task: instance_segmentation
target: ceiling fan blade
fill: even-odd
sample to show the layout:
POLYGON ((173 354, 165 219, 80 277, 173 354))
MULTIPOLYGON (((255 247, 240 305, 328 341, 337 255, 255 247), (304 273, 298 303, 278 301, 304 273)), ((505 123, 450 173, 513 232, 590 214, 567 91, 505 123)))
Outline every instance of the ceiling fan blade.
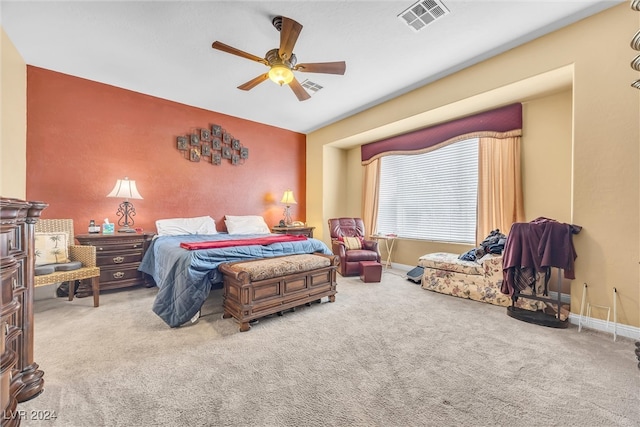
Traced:
POLYGON ((248 91, 269 78, 268 72, 264 74, 259 76, 239 86, 238 85, 238 89, 248 91))
POLYGON ((281 59, 289 60, 293 53, 293 49, 301 31, 303 26, 294 20, 286 17, 282 17, 282 26, 280 32, 280 40, 279 55, 281 59))
POLYGON ((289 85, 297 97, 299 101, 303 101, 308 99, 311 97, 310 96, 306 91, 300 84, 296 78, 294 77, 292 81, 289 84, 289 85))
POLYGON ((336 74, 343 75, 346 69, 346 64, 343 60, 338 62, 312 63, 304 63, 298 64, 292 69, 303 72, 320 73, 336 74))
POLYGON ((269 65, 267 61, 263 58, 261 58, 251 54, 235 48, 225 44, 218 41, 212 43, 212 48, 248 59, 265 64, 265 65, 269 65))

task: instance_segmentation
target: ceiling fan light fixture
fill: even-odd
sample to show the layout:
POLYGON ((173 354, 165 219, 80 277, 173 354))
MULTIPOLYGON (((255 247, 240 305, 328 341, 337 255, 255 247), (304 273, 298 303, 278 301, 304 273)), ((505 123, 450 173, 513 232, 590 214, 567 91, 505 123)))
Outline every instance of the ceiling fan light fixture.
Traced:
POLYGON ((292 70, 286 66, 282 64, 276 64, 271 67, 268 73, 270 79, 281 86, 283 85, 287 85, 293 80, 294 76, 292 70))
MULTIPOLYGON (((259 84, 269 79, 281 86, 286 85, 290 88, 300 102, 309 99, 310 95, 294 76, 294 71, 344 75, 346 67, 345 61, 333 62, 311 63, 298 64, 296 56, 293 52, 295 44, 302 29, 302 25, 290 18, 279 16, 272 20, 273 25, 280 33, 280 42, 278 47, 270 50, 261 58, 218 41, 212 42, 212 48, 247 59, 257 62, 269 67, 269 71, 258 76, 240 85, 238 89, 246 91, 250 90, 259 84)), ((317 85, 307 87, 315 91, 319 90, 321 86, 317 85)))

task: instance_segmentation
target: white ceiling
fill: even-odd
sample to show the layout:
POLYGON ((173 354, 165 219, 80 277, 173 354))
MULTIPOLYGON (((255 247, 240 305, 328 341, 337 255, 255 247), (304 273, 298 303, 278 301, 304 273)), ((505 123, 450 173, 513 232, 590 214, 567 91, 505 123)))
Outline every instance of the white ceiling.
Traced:
POLYGON ((341 119, 620 3, 616 0, 537 0, 469 1, 443 0, 451 12, 416 34, 397 17, 415 1, 408 0, 366 1, 94 1, 0 1, 0 12, 2 27, 27 64, 246 119, 303 133, 307 133, 341 119), (301 103, 289 89, 267 80, 248 92, 235 88, 268 70, 264 65, 211 48, 212 41, 217 40, 259 57, 279 45, 279 34, 270 22, 275 15, 287 16, 302 24, 303 28, 294 50, 299 62, 347 61, 345 76, 296 72, 297 79, 302 82, 305 78, 325 87, 307 100, 301 103))

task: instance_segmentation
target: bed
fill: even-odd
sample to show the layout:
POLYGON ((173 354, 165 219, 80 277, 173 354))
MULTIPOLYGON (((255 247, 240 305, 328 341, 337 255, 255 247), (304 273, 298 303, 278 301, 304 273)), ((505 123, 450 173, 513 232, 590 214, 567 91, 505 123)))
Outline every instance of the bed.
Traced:
POLYGON ((223 288, 223 276, 217 268, 222 263, 295 254, 321 253, 331 255, 331 250, 324 242, 312 238, 287 242, 278 242, 266 245, 253 245, 233 246, 221 248, 190 250, 181 247, 181 244, 241 239, 264 238, 266 234, 240 234, 217 233, 205 235, 184 235, 158 236, 153 240, 142 261, 139 270, 151 276, 159 289, 153 305, 153 311, 171 327, 177 327, 187 322, 197 314, 212 288, 223 288))

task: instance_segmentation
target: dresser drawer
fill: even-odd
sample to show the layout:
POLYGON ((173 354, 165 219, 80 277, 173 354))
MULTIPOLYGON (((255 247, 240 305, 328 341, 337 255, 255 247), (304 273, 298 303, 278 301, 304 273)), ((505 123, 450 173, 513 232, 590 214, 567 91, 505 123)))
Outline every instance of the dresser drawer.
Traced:
POLYGON ((15 227, 0 233, 0 253, 2 256, 6 256, 10 255, 17 256, 21 254, 25 254, 24 242, 22 236, 22 227, 15 227))
POLYGON ((100 267, 133 263, 137 263, 141 262, 143 255, 143 251, 141 247, 139 250, 119 251, 109 251, 101 252, 97 253, 96 265, 100 267))
POLYGON ((97 242, 94 245, 98 254, 102 253, 123 251, 132 250, 137 250, 142 251, 144 247, 145 242, 142 240, 135 239, 137 240, 116 241, 108 242, 97 242))
POLYGON ((118 267, 113 267, 101 268, 100 282, 111 282, 111 283, 127 281, 131 279, 137 280, 142 278, 142 272, 137 270, 138 264, 126 264, 118 267))
POLYGON ((21 257, 23 258, 16 258, 18 268, 17 269, 15 281, 13 283, 13 290, 14 296, 19 293, 23 292, 27 289, 26 270, 25 262, 27 262, 27 258, 21 257))
POLYGON ((20 286, 18 279, 18 263, 12 260, 11 262, 5 262, 0 273, 1 277, 0 292, 0 316, 3 317, 8 316, 10 313, 18 310, 17 300, 14 302, 14 290, 20 286))

